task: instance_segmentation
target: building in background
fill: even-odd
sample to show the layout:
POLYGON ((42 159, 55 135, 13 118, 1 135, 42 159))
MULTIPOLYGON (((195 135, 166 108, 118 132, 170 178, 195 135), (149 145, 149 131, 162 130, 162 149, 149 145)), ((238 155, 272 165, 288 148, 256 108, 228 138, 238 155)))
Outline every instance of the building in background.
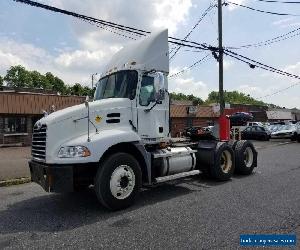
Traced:
POLYGON ((178 101, 174 100, 176 101, 171 101, 170 110, 170 119, 171 137, 180 137, 183 133, 185 129, 190 127, 197 126, 205 126, 214 125, 216 121, 219 116, 219 112, 214 112, 213 106, 209 105, 204 105, 194 106, 192 101, 178 101))
POLYGON ((35 122, 43 116, 43 111, 50 112, 55 106, 55 111, 84 102, 85 97, 71 96, 60 96, 55 93, 47 91, 27 89, 12 89, 3 87, 0 93, 0 145, 30 145, 31 143, 32 129, 35 122))
POLYGON ((268 119, 269 122, 273 122, 284 121, 294 120, 294 118, 292 114, 291 110, 287 109, 268 109, 270 110, 266 111, 268 119))

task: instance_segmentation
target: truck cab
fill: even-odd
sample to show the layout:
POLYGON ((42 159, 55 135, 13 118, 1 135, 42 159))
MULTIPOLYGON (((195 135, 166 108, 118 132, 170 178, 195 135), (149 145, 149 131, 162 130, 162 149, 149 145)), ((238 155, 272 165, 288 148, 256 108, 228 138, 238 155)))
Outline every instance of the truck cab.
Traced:
MULTIPOLYGON (((47 192, 69 192, 79 190, 92 185, 100 202, 109 209, 115 210, 127 207, 133 203, 139 191, 142 186, 152 186, 167 181, 198 174, 202 171, 208 170, 213 177, 220 180, 229 180, 235 169, 235 153, 233 147, 226 142, 210 141, 202 143, 192 143, 188 141, 178 144, 171 140, 169 126, 169 104, 168 79, 169 65, 168 32, 165 30, 151 35, 120 50, 111 60, 105 68, 97 85, 93 101, 87 99, 85 103, 54 112, 38 121, 34 127, 32 141, 32 158, 29 163, 32 180, 41 185, 47 192)), ((251 155, 247 159, 241 158, 241 168, 246 174, 251 173, 256 164, 256 152, 252 144, 248 142, 240 145, 238 149, 251 155)))

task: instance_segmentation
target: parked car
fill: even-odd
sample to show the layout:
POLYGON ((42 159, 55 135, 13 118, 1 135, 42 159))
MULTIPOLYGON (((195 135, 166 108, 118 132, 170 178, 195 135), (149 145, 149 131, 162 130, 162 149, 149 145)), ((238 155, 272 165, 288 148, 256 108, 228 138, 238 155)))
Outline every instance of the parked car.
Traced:
POLYGON ((230 120, 231 126, 246 126, 249 121, 253 120, 253 115, 251 113, 243 112, 236 112, 230 116, 230 120))
POLYGON ((195 127, 190 127, 185 130, 185 136, 189 137, 193 140, 206 139, 212 139, 214 138, 212 134, 213 132, 212 133, 213 126, 202 127, 200 126, 193 126, 195 127))
POLYGON ((281 129, 280 128, 284 125, 277 124, 273 124, 269 126, 268 125, 268 130, 272 133, 277 131, 281 129))
POLYGON ((249 122, 248 121, 247 126, 263 126, 263 123, 259 122, 249 122))
POLYGON ((271 132, 265 127, 263 126, 248 126, 246 129, 241 132, 241 135, 242 139, 247 139, 262 140, 266 140, 266 141, 270 139, 271 132))
POLYGON ((298 138, 299 128, 294 124, 289 124, 287 125, 283 125, 276 131, 271 133, 271 138, 275 139, 288 138, 289 138, 294 141, 295 140, 298 138))

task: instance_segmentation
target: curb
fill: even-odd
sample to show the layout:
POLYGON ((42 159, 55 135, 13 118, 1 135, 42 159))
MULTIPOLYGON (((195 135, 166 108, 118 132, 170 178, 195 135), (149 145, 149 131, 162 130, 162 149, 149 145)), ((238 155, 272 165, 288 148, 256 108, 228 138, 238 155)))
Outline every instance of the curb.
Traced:
POLYGON ((31 182, 31 178, 29 177, 24 177, 20 178, 7 180, 1 180, 0 183, 0 187, 5 187, 14 185, 18 185, 27 183, 31 182))

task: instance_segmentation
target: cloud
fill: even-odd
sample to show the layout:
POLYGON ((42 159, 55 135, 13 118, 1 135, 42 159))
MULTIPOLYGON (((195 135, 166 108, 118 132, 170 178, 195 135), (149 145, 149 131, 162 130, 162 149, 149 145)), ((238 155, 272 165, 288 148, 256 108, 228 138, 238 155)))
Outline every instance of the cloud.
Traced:
POLYGON ((272 25, 282 28, 293 27, 299 27, 300 23, 300 22, 297 22, 295 17, 288 17, 290 18, 286 18, 278 20, 273 22, 272 25))
MULTIPOLYGON (((234 61, 225 59, 223 61, 223 69, 226 71, 230 69, 235 64, 234 61)), ((220 66, 218 65, 220 64, 216 63, 216 67, 220 66)))
MULTIPOLYGON (((55 2, 48 0, 43 2, 45 2, 51 5, 55 5, 65 9, 108 21, 110 21, 129 26, 150 31, 154 31, 158 29, 169 28, 170 34, 174 34, 177 30, 179 24, 185 22, 189 15, 189 12, 192 6, 192 0, 176 0, 172 1, 166 0, 154 0, 150 1, 146 0, 134 0, 130 1, 130 5, 127 1, 113 0, 105 0, 101 1, 95 0, 78 1, 60 0, 55 0, 55 2)), ((94 26, 80 20, 70 18, 70 25, 74 32, 83 49, 97 49, 106 44, 120 46, 120 43, 124 44, 124 37, 119 37, 96 26, 94 26)), ((118 31, 107 28, 113 32, 118 32, 118 31)))
POLYGON ((29 70, 37 70, 42 73, 51 72, 63 79, 66 83, 71 84, 76 82, 85 83, 89 83, 90 72, 93 67, 98 69, 97 64, 99 61, 100 55, 105 52, 97 51, 93 52, 76 50, 72 53, 63 53, 56 57, 45 50, 28 43, 22 43, 6 38, 0 38, 0 71, 1 75, 5 75, 10 66, 21 65, 25 66, 29 70))
POLYGON ((177 30, 177 28, 178 24, 185 21, 191 7, 192 7, 192 3, 191 0, 178 0, 168 1, 170 0, 160 1, 159 0, 154 2, 154 4, 157 16, 155 20, 154 19, 153 24, 155 27, 164 28, 169 28, 169 33, 174 34, 177 30))
POLYGON ((227 70, 231 68, 234 64, 234 62, 230 60, 226 60, 226 58, 223 62, 223 66, 224 70, 227 70))
MULTIPOLYGON (((70 17, 66 17, 66 22, 71 31, 75 43, 77 43, 77 48, 69 48, 66 44, 54 44, 52 50, 41 49, 42 45, 38 46, 28 43, 18 42, 12 38, 0 38, 0 70, 2 75, 12 65, 21 64, 31 70, 37 70, 43 73, 49 71, 55 73, 65 81, 69 83, 88 81, 92 73, 101 72, 103 66, 111 57, 114 53, 132 40, 113 34, 120 31, 109 29, 110 32, 78 19, 70 17)), ((151 31, 164 28, 169 28, 170 34, 174 34, 177 30, 179 25, 185 22, 189 16, 189 12, 192 6, 192 0, 155 0, 151 1, 145 0, 132 0, 129 5, 128 1, 114 0, 104 0, 100 1, 96 0, 75 1, 61 0, 41 0, 40 2, 97 18, 151 31)), ((128 36, 131 34, 124 34, 128 36)))
POLYGON ((300 61, 298 62, 297 63, 286 66, 283 70, 289 73, 295 74, 296 75, 300 75, 300 61))
MULTIPOLYGON (((209 92, 207 86, 203 81, 197 80, 192 76, 190 71, 188 71, 179 77, 173 77, 169 78, 169 92, 182 93, 188 95, 193 94, 194 96, 201 97, 204 101, 207 97, 209 92)), ((182 69, 176 68, 171 68, 170 75, 180 71, 182 69)))
POLYGON ((237 90, 240 92, 247 94, 248 94, 253 97, 260 97, 263 92, 262 91, 261 87, 256 86, 251 84, 252 85, 248 84, 246 84, 238 86, 237 90))
POLYGON ((105 51, 101 50, 94 51, 82 50, 76 50, 74 51, 60 54, 54 61, 57 65, 61 66, 69 70, 84 70, 95 69, 93 70, 99 69, 99 66, 103 63, 103 59, 109 54, 105 51))

